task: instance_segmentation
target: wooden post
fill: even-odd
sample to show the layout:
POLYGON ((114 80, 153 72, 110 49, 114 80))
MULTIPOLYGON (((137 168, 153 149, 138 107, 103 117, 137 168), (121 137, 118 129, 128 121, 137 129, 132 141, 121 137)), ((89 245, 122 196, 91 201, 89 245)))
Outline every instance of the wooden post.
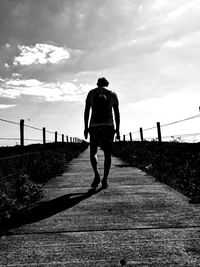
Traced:
POLYGON ((72 137, 70 137, 70 143, 72 143, 72 137))
POLYGON ((66 137, 66 141, 68 144, 69 140, 68 136, 66 136, 66 137))
POLYGON ((159 143, 161 143, 162 142, 161 137, 161 131, 160 122, 157 122, 157 126, 158 138, 159 143))
POLYGON ((62 142, 64 142, 64 134, 62 134, 62 142))
POLYGON ((20 121, 20 144, 22 148, 24 145, 24 121, 22 118, 20 121))
POLYGON ((158 163, 159 171, 159 176, 162 177, 162 173, 163 159, 162 147, 161 132, 160 122, 157 122, 157 127, 158 137, 159 149, 160 159, 158 163))
POLYGON ((125 135, 123 135, 123 140, 125 143, 125 135))
POLYGON ((144 141, 143 136, 143 130, 141 126, 140 131, 140 136, 142 143, 144 141))
POLYGON ((130 137, 130 141, 132 142, 132 133, 131 132, 129 133, 130 137))
POLYGON ((57 143, 57 130, 55 133, 55 143, 57 143))
POLYGON ((43 127, 43 142, 44 146, 46 142, 46 129, 47 128, 43 127))

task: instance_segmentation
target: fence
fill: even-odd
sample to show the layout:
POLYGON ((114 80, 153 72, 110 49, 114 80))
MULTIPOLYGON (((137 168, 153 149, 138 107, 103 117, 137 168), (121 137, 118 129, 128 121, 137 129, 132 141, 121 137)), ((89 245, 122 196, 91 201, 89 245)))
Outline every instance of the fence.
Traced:
POLYGON ((49 131, 44 127, 42 129, 40 128, 25 124, 23 119, 21 119, 19 123, 17 122, 12 121, 3 119, 0 119, 0 121, 11 124, 16 125, 19 127, 19 138, 11 137, 0 137, 0 140, 9 141, 16 141, 20 142, 20 146, 22 146, 22 148, 25 144, 25 141, 32 142, 41 142, 44 144, 46 144, 48 142, 58 142, 58 138, 60 135, 62 143, 63 142, 76 143, 82 142, 82 140, 76 137, 71 137, 67 135, 61 134, 59 134, 56 130, 55 132, 49 131), (27 138, 25 136, 25 128, 26 128, 38 131, 40 132, 42 137, 41 139, 27 138), (48 140, 46 137, 47 133, 53 135, 54 135, 54 140, 48 140))
POLYGON ((194 119, 200 118, 200 114, 194 116, 179 120, 161 125, 160 121, 156 123, 156 126, 144 129, 141 127, 140 126, 139 131, 133 132, 120 136, 120 140, 127 141, 146 141, 150 140, 157 141, 161 143, 163 140, 178 141, 183 141, 182 138, 194 137, 193 138, 193 140, 189 140, 193 142, 194 142, 196 137, 199 136, 200 136, 200 132, 192 133, 184 133, 180 134, 164 135, 162 137, 162 130, 166 127, 177 124, 181 123, 194 119), (145 133, 151 130, 156 130, 156 135, 152 136, 146 136, 145 138, 145 133), (137 137, 137 138, 135 137, 136 135, 137 137))

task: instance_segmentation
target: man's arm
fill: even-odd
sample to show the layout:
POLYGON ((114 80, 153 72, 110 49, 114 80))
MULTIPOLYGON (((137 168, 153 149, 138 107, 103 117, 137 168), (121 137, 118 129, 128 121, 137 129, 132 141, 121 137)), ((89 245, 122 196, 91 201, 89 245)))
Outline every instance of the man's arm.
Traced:
POLYGON ((116 130, 116 137, 119 141, 120 137, 120 133, 119 131, 120 125, 120 117, 119 108, 119 104, 117 103, 113 106, 115 118, 116 130))
POLYGON ((84 115, 84 123, 85 127, 84 132, 85 139, 87 139, 89 130, 88 124, 90 111, 90 105, 86 100, 84 115))

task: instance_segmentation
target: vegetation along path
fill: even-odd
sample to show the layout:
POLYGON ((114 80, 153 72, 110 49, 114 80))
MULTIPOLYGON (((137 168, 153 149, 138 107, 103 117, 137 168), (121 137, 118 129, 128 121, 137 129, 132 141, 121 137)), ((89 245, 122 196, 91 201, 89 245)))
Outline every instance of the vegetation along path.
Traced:
MULTIPOLYGON (((109 181, 110 187, 104 191, 100 189, 92 193, 87 193, 94 176, 89 161, 89 148, 77 158, 72 161, 64 174, 49 181, 43 188, 45 197, 32 208, 17 215, 13 220, 12 229, 8 235, 0 237, 0 266, 96 266, 175 266, 200 266, 200 205, 188 204, 188 198, 162 183, 156 182, 154 178, 135 168, 126 166, 124 162, 117 158, 113 158, 109 181)), ((103 173, 103 153, 99 150, 100 172, 103 173)))

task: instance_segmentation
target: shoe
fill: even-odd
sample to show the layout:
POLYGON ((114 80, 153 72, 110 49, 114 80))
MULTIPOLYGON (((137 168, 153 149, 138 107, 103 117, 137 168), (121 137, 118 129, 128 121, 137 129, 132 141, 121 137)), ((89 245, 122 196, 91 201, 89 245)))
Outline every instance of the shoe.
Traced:
POLYGON ((100 183, 100 177, 94 177, 94 180, 91 185, 91 188, 97 188, 99 183, 100 183))
POLYGON ((107 180, 103 179, 102 182, 102 187, 103 189, 107 189, 109 186, 107 182, 107 180))

